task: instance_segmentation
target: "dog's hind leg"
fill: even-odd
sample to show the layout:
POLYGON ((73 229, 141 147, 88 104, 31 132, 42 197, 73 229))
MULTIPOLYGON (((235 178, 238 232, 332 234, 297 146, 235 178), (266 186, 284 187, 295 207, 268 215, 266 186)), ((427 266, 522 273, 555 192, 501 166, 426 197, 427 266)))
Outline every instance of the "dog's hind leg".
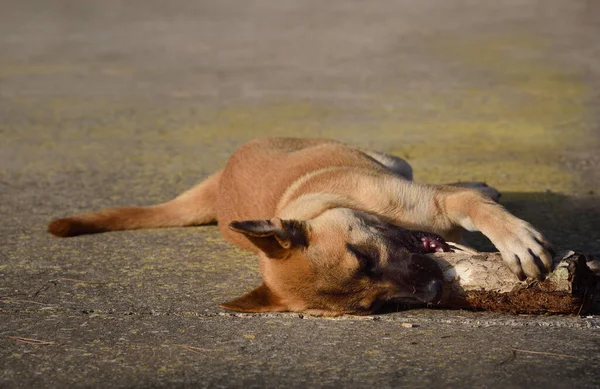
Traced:
POLYGON ((486 183, 482 182, 455 182, 457 183, 444 184, 450 186, 460 187, 474 189, 479 191, 485 195, 489 197, 495 201, 498 202, 502 194, 496 189, 487 185, 486 183))
POLYGON ((151 206, 135 207, 110 208, 88 213, 76 215, 52 221, 48 227, 48 231, 56 236, 65 237, 110 231, 168 227, 177 227, 206 224, 216 222, 217 216, 215 207, 221 170, 169 202, 151 206))
POLYGON ((394 173, 410 181, 414 180, 413 179, 413 172, 412 168, 409 163, 405 160, 399 157, 380 152, 367 150, 360 150, 390 170, 394 173))
MULTIPOLYGON (((409 163, 405 160, 399 157, 381 152, 366 150, 360 150, 396 174, 410 181, 413 181, 413 170, 409 163)), ((444 185, 451 186, 475 189, 487 196, 498 202, 501 195, 499 191, 483 182, 457 182, 444 185)))

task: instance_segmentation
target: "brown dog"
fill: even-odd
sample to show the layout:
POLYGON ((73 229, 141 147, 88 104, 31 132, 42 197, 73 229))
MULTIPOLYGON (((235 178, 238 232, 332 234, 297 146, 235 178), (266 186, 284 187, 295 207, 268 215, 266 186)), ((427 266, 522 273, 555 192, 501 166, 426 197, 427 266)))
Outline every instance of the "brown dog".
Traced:
POLYGON ((496 245, 509 268, 520 278, 542 278, 551 267, 550 247, 538 231, 529 224, 513 216, 491 198, 498 193, 482 184, 479 190, 454 186, 425 185, 412 182, 412 170, 404 160, 384 154, 360 150, 334 141, 309 139, 258 139, 244 145, 231 156, 225 168, 171 201, 151 207, 112 208, 53 221, 48 228, 52 234, 63 237, 98 232, 144 228, 186 226, 217 222, 224 237, 240 247, 258 252, 263 283, 251 292, 221 306, 228 309, 247 312, 288 311, 305 312, 316 315, 369 314, 386 302, 436 302, 440 298, 442 274, 437 265, 421 253, 448 249, 442 238, 457 240, 463 229, 482 232, 496 245), (428 232, 411 232, 406 229, 428 232))

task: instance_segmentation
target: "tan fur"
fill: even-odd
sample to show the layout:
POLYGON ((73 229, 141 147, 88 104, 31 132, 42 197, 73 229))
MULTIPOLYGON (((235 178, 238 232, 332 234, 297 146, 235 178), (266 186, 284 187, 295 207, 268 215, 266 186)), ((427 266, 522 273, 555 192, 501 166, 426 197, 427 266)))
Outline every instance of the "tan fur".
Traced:
POLYGON ((416 298, 425 301, 433 296, 437 271, 423 258, 407 252, 393 239, 397 226, 429 232, 456 239, 462 230, 481 230, 502 253, 507 265, 520 277, 541 278, 551 265, 549 246, 533 227, 512 215, 481 191, 462 187, 418 184, 411 181, 413 171, 406 162, 396 157, 357 149, 334 141, 313 139, 258 139, 244 145, 232 155, 224 169, 170 202, 150 207, 113 208, 53 221, 48 228, 51 233, 60 236, 128 229, 196 225, 217 221, 222 235, 234 244, 259 254, 263 284, 252 292, 223 306, 233 310, 258 312, 271 311, 300 311, 323 315, 371 313, 383 302, 416 298), (375 258, 377 274, 366 276, 363 260, 375 258))

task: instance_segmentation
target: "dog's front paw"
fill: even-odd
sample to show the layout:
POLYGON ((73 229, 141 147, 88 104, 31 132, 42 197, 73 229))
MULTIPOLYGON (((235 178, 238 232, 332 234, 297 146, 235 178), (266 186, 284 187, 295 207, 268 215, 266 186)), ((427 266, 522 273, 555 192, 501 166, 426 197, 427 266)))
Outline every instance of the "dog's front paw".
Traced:
POLYGON ((501 254, 505 262, 514 274, 523 282, 527 277, 540 280, 544 278, 552 270, 553 254, 551 246, 538 231, 529 224, 519 219, 505 226, 503 237, 495 243, 501 254))

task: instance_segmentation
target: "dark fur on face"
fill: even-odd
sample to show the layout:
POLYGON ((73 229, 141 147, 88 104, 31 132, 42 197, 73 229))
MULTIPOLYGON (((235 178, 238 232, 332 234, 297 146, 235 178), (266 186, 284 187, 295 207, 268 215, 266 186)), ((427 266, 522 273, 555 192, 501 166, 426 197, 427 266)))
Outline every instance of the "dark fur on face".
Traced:
POLYGON ((366 227, 373 232, 387 250, 387 258, 383 265, 381 259, 381 254, 376 246, 347 244, 347 248, 359 261, 361 271, 374 281, 388 281, 396 287, 396 291, 383 297, 385 301, 423 303, 436 303, 441 296, 443 281, 443 274, 437 263, 423 254, 439 251, 451 251, 449 247, 442 237, 432 233, 410 230, 388 223, 375 216, 355 211, 361 218, 366 227))
POLYGON ((325 212, 317 218, 307 221, 282 220, 278 219, 237 222, 232 223, 230 228, 243 234, 261 249, 261 262, 266 288, 272 292, 273 299, 288 307, 293 307, 316 314, 343 313, 370 314, 387 302, 404 303, 436 304, 441 298, 443 279, 442 271, 434 261, 422 254, 449 249, 444 240, 435 234, 410 230, 394 225, 375 215, 349 209, 339 208, 325 212), (279 300, 275 296, 286 296, 279 300))
POLYGON ((436 252, 449 252, 450 248, 443 238, 437 234, 421 231, 411 230, 391 224, 373 215, 364 212, 356 211, 354 212, 361 216, 368 227, 374 229, 394 247, 404 247, 408 252, 424 254, 436 252))

